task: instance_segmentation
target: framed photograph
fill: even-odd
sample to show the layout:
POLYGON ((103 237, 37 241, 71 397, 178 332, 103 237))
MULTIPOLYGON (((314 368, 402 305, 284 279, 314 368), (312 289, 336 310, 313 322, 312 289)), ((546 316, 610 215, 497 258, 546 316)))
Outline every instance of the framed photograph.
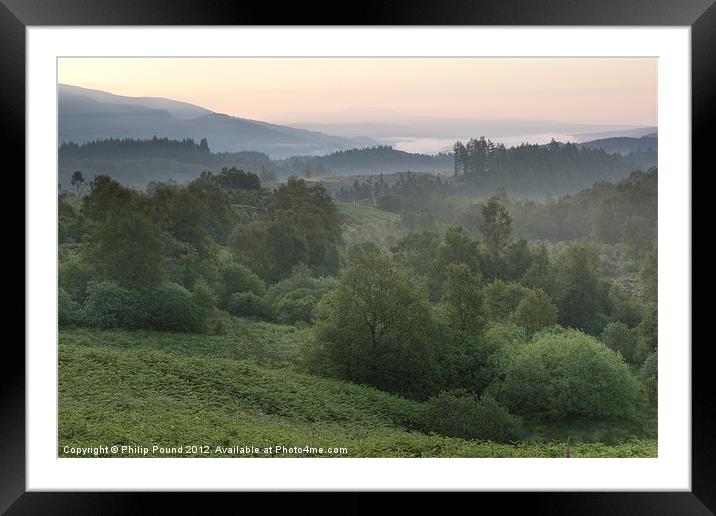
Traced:
POLYGON ((206 6, 191 2, 145 2, 139 7, 110 2, 2 0, 2 54, 7 70, 2 99, 8 152, 26 172, 25 350, 4 366, 1 509, 11 514, 130 511, 135 497, 110 491, 406 491, 527 492, 532 509, 561 513, 709 514, 716 508, 712 381, 702 344, 692 345, 692 168, 705 166, 706 128, 713 124, 716 7, 709 1, 688 1, 676 8, 667 2, 552 2, 539 11, 528 2, 443 6, 413 1, 360 10, 350 22, 296 8, 276 14, 261 6, 206 6))

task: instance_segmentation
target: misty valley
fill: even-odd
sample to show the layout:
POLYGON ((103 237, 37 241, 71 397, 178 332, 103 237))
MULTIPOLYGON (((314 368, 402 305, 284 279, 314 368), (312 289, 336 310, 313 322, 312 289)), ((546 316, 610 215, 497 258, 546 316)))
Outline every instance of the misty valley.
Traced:
POLYGON ((657 275, 658 153, 656 127, 600 130, 569 141, 505 143, 482 132, 463 133, 435 153, 408 152, 386 142, 380 132, 328 134, 332 126, 291 127, 224 115, 187 103, 155 98, 132 98, 60 84, 60 142, 58 153, 59 456, 68 457, 657 457, 658 314, 657 275))

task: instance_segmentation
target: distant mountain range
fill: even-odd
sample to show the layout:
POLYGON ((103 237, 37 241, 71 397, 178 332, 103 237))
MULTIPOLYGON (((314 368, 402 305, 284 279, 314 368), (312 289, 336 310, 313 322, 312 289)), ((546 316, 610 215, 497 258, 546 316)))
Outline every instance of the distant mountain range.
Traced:
POLYGON ((384 110, 361 109, 357 112, 348 111, 335 114, 346 117, 343 122, 299 122, 282 125, 227 115, 185 102, 156 97, 129 97, 71 85, 58 84, 59 143, 70 142, 82 143, 98 139, 117 138, 147 139, 156 136, 177 139, 192 138, 197 142, 206 137, 213 152, 259 151, 275 159, 299 155, 323 155, 338 151, 388 144, 405 151, 429 154, 450 149, 457 133, 474 137, 485 135, 508 146, 528 141, 547 141, 548 134, 561 141, 572 141, 591 146, 598 139, 607 151, 623 153, 652 143, 645 141, 636 142, 630 141, 658 132, 656 127, 636 128, 560 122, 545 120, 487 120, 468 118, 447 118, 410 115, 384 110), (360 116, 375 117, 374 121, 359 121, 360 116))
POLYGON ((584 133, 586 132, 575 134, 574 136, 578 142, 584 142, 592 140, 613 138, 616 137, 626 137, 639 138, 645 136, 655 136, 658 132, 658 128, 654 126, 649 127, 643 127, 610 131, 594 132, 584 133))
POLYGON ((634 152, 658 152, 658 136, 655 132, 638 138, 625 136, 605 138, 599 139, 578 144, 577 146, 591 148, 602 149, 610 153, 628 154, 634 152))
POLYGON ((350 138, 330 135, 314 131, 241 118, 215 112, 189 103, 154 97, 128 97, 70 85, 60 84, 58 88, 59 143, 68 142, 80 143, 105 138, 149 138, 156 136, 179 139, 192 138, 198 141, 206 137, 213 152, 235 152, 247 150, 264 152, 275 159, 295 155, 326 154, 337 150, 348 149, 376 144, 374 140, 367 138, 350 138))

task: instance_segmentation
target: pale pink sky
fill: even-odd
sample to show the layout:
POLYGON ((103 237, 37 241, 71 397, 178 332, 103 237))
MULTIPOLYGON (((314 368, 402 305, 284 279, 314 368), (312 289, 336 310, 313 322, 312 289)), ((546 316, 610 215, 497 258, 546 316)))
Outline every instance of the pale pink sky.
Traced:
POLYGON ((649 126, 657 124, 657 60, 652 58, 288 58, 63 58, 59 60, 58 82, 130 96, 156 96, 185 101, 222 113, 280 123, 296 121, 335 122, 348 112, 354 122, 362 116, 367 121, 376 110, 388 110, 411 115, 469 118, 542 119, 568 122, 649 126))

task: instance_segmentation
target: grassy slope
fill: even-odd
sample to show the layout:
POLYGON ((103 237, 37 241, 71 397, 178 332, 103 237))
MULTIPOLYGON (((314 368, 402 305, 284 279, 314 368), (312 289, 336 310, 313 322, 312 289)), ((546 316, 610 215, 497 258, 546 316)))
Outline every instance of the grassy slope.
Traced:
POLYGON ((339 212, 344 215, 343 232, 344 241, 349 245, 365 242, 372 242, 384 248, 388 248, 394 244, 400 236, 400 215, 364 205, 351 203, 337 202, 339 212))
POLYGON ((349 217, 358 224, 373 223, 394 223, 400 221, 400 215, 398 214, 382 210, 365 205, 345 202, 336 202, 341 213, 349 217))
MULTIPOLYGON (((413 430, 420 411, 420 404, 367 387, 298 373, 284 366, 295 360, 302 332, 291 327, 244 321, 235 334, 218 337, 148 332, 82 330, 60 330, 60 456, 64 446, 136 445, 147 446, 210 445, 213 456, 232 456, 224 453, 214 454, 215 446, 267 446, 281 444, 286 446, 347 447, 349 456, 366 457, 404 456, 411 457, 561 457, 564 453, 563 442, 505 445, 426 435, 413 430)), ((641 440, 614 446, 584 443, 572 445, 572 457, 657 456, 656 440, 641 440)))

